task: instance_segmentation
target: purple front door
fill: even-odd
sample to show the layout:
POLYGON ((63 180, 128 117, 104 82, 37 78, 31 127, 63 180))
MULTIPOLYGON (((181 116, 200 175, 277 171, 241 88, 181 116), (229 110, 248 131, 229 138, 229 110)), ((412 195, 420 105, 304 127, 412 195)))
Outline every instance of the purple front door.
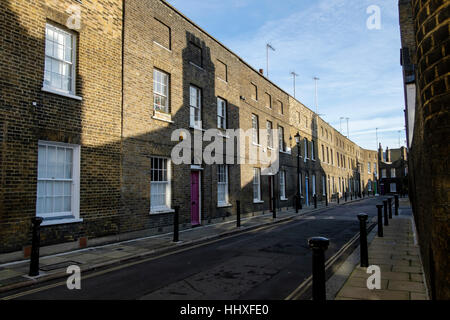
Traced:
POLYGON ((199 200, 200 202, 199 195, 199 177, 200 173, 198 171, 195 171, 191 172, 191 224, 195 226, 200 224, 200 205, 199 200))

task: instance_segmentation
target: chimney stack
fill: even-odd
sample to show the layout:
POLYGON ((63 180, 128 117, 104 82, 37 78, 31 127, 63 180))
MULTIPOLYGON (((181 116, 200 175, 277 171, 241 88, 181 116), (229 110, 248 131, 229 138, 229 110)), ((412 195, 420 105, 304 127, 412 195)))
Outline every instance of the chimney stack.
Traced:
POLYGON ((386 151, 386 162, 391 162, 391 153, 389 148, 387 146, 386 151))
POLYGON ((264 75, 264 70, 263 69, 259 69, 259 73, 263 75, 264 75))

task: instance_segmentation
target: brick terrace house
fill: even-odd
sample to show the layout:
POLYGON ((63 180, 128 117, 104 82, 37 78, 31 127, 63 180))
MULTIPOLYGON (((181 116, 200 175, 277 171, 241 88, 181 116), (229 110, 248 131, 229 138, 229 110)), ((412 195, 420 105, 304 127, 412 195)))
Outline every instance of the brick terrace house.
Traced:
MULTIPOLYGON (((42 245, 62 244, 77 247, 80 239, 89 239, 89 245, 148 235, 171 230, 174 208, 179 205, 182 228, 221 221, 236 214, 236 200, 240 201, 243 215, 272 211, 274 197, 279 209, 292 207, 297 192, 301 194, 303 206, 311 206, 314 194, 321 201, 350 193, 370 192, 376 188, 377 152, 363 149, 341 134, 308 108, 280 88, 166 2, 161 0, 97 1, 25 1, 5 0, 1 5, 0 107, 0 252, 18 252, 30 244, 30 219, 36 215, 44 218, 41 233, 42 245), (180 142, 178 130, 183 129, 193 135, 212 128, 220 130, 215 139, 224 144, 230 139, 226 129, 250 130, 249 144, 256 150, 279 156, 280 171, 264 175, 267 164, 258 159, 253 165, 249 163, 256 153, 248 151, 239 155, 227 152, 215 156, 233 160, 226 164, 208 164, 193 153, 190 164, 175 164, 171 156, 174 146, 180 142), (300 173, 297 177, 297 158, 300 157, 300 173), (301 142, 297 147, 295 138, 299 134, 301 142)), ((203 142, 202 149, 206 149, 209 143, 203 142)))
POLYGON ((408 193, 408 180, 407 149, 403 147, 396 149, 390 149, 387 147, 384 153, 380 143, 379 152, 379 168, 380 188, 381 194, 394 194, 399 193, 403 195, 408 193))

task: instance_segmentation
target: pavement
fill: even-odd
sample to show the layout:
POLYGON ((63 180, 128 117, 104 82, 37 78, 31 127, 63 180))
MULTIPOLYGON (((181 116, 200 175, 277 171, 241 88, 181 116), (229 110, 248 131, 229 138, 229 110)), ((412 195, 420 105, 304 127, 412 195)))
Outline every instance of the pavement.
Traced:
MULTIPOLYGON (((277 217, 274 221, 271 212, 241 219, 241 227, 237 229, 235 220, 188 229, 180 231, 179 237, 180 241, 176 243, 173 242, 173 233, 169 233, 114 243, 100 246, 81 249, 40 257, 40 274, 35 277, 28 276, 30 259, 0 264, 0 293, 68 276, 66 272, 68 265, 78 265, 83 272, 120 264, 126 261, 141 259, 149 256, 191 247, 198 243, 258 228, 262 226, 279 223, 310 213, 316 212, 326 208, 323 203, 319 203, 316 210, 313 206, 305 207, 296 214, 293 208, 284 209, 277 212, 277 217)), ((337 202, 330 202, 328 209, 337 206, 337 202)), ((357 199, 346 203, 363 200, 357 199)), ((346 204, 342 200, 339 205, 346 204)))
POLYGON ((369 245, 369 266, 376 265, 380 267, 381 273, 381 288, 369 290, 367 284, 368 278, 372 275, 367 273, 367 268, 360 267, 359 246, 355 251, 328 282, 327 287, 339 282, 339 278, 345 278, 344 284, 337 293, 335 300, 429 300, 429 298, 424 280, 424 276, 419 249, 416 238, 413 216, 408 198, 401 198, 400 202, 399 215, 389 219, 389 226, 383 226, 383 237, 378 237, 376 226, 368 237, 369 245))

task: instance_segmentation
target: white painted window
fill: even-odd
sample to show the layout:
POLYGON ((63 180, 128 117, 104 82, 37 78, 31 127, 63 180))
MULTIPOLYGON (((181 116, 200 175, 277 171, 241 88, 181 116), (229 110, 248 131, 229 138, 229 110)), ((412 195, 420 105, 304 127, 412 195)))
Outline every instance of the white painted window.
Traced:
POLYGON ((368 173, 371 174, 371 163, 368 163, 368 173))
POLYGON ((260 173, 261 173, 259 168, 254 168, 253 188, 253 197, 254 201, 261 201, 261 192, 260 177, 260 173))
POLYGON ((171 206, 171 175, 170 160, 163 158, 155 157, 151 157, 151 184, 150 188, 151 192, 151 197, 150 201, 151 205, 151 213, 170 210, 171 206))
POLYGON ((386 169, 382 169, 382 178, 386 178, 386 169))
POLYGON ((225 205, 229 203, 228 184, 228 166, 226 165, 218 165, 218 169, 217 173, 218 177, 218 204, 221 205, 225 205))
POLYGON ((280 198, 281 200, 285 200, 286 198, 286 172, 283 170, 281 170, 280 173, 280 198))
POLYGON ((48 23, 46 24, 45 47, 45 56, 44 79, 43 87, 49 89, 58 91, 64 93, 75 95, 75 82, 76 60, 76 38, 74 34, 61 28, 60 28, 48 23))
POLYGON ((279 150, 281 151, 285 151, 284 134, 284 128, 282 126, 278 126, 278 132, 279 146, 279 150))
POLYGON ((390 183, 390 192, 393 192, 391 193, 397 192, 396 189, 396 183, 390 183))
POLYGON ((267 144, 269 148, 273 148, 273 126, 271 121, 267 121, 266 125, 267 133, 267 140, 268 140, 267 144))
POLYGON ((169 114, 169 75, 166 73, 156 69, 154 69, 153 74, 153 85, 154 107, 155 111, 161 111, 169 114))
POLYGON ((373 163, 373 166, 374 170, 373 168, 375 176, 377 175, 377 164, 375 163, 373 163))
POLYGON ((227 112, 227 102, 223 99, 218 97, 217 100, 217 115, 218 125, 217 123, 218 128, 222 129, 226 129, 227 127, 227 120, 226 116, 227 112))
POLYGON ((391 178, 396 178, 396 172, 395 168, 391 168, 391 178))
POLYGON ((202 128, 201 109, 201 91, 200 89, 196 87, 191 85, 190 88, 190 123, 191 127, 200 129, 202 128))
POLYGON ((259 144, 259 120, 257 115, 253 114, 252 115, 252 142, 256 144, 259 144))
POLYGON ((38 146, 38 174, 36 215, 45 218, 79 218, 79 203, 80 173, 80 146, 55 142, 39 141, 38 146))
POLYGON ((368 183, 368 191, 372 191, 372 182, 369 178, 368 183))
POLYGON ((315 145, 314 141, 311 141, 311 159, 314 160, 315 160, 315 145))

